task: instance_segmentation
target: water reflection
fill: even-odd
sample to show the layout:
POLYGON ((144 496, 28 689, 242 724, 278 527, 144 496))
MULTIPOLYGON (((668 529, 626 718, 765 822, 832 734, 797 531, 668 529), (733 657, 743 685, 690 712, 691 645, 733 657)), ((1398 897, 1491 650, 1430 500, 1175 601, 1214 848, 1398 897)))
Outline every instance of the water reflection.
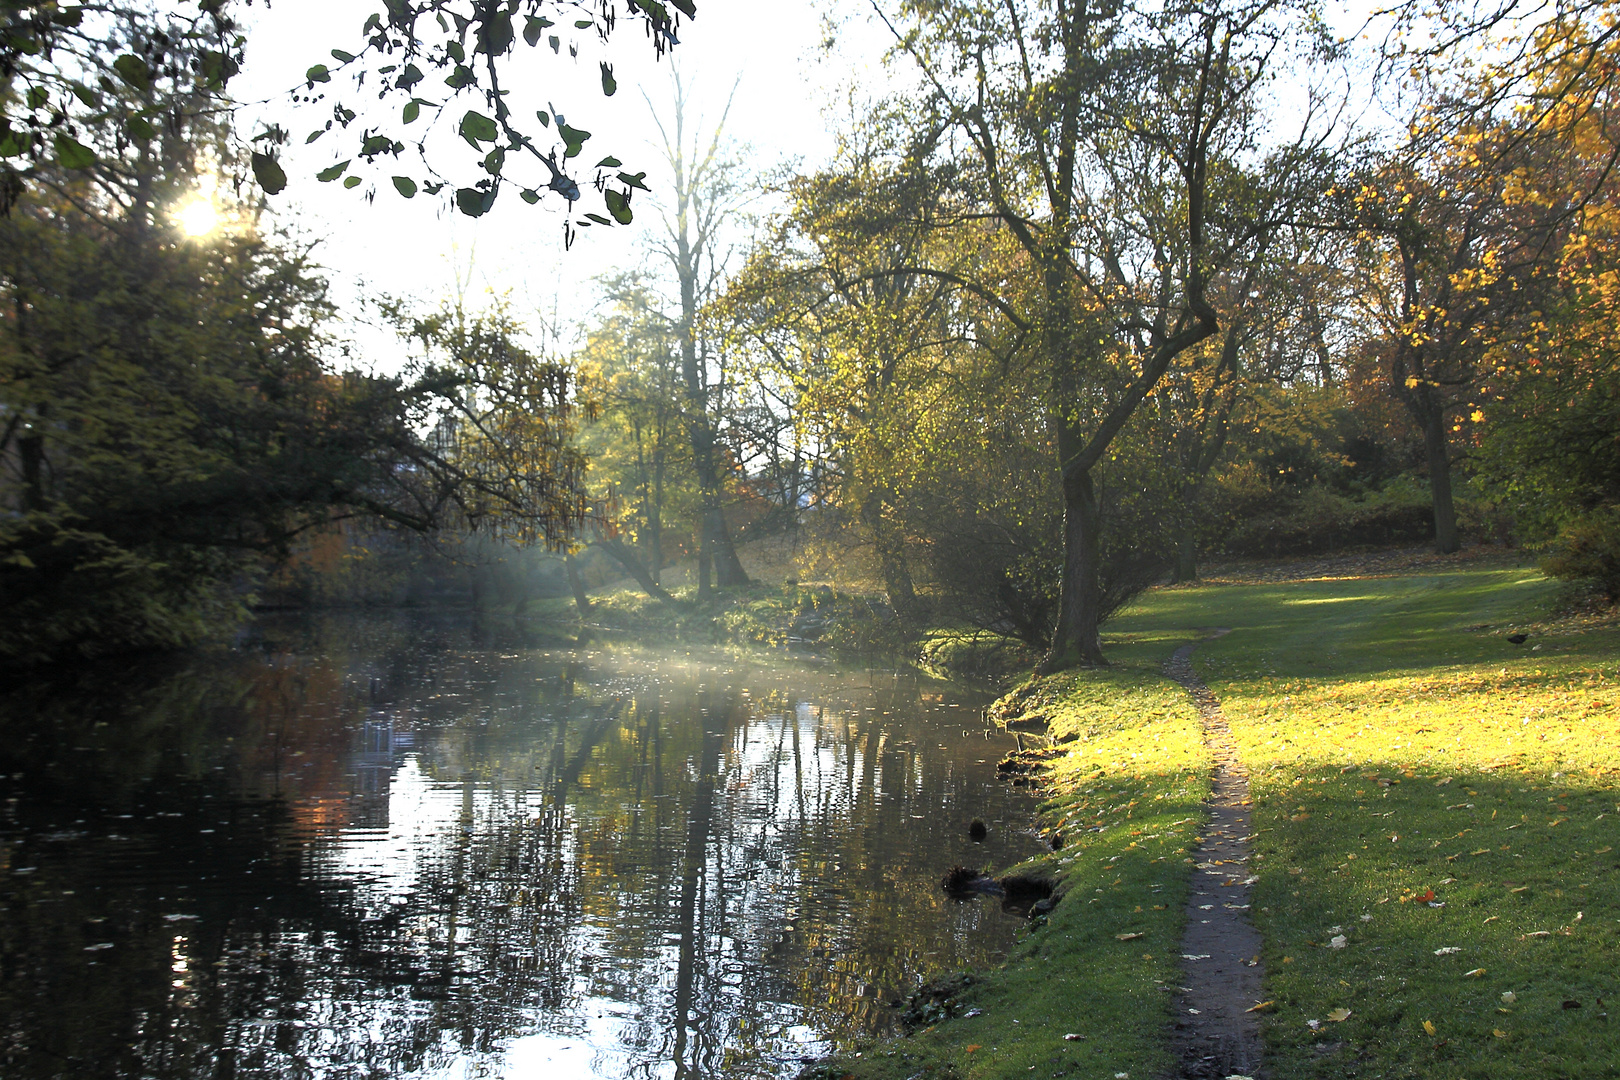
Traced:
POLYGON ((989 901, 953 902, 936 884, 948 865, 1005 862, 1035 850, 1025 799, 995 780, 994 764, 1010 744, 984 734, 974 706, 905 678, 700 656, 537 647, 481 627, 482 645, 452 622, 359 618, 271 628, 233 653, 168 669, 110 668, 11 690, 0 707, 0 963, 0 1073, 8 1077, 348 1077, 528 1075, 538 1068, 607 1077, 782 1076, 835 1041, 891 1023, 893 1002, 923 977, 950 967, 994 962, 1018 923, 989 901), (972 816, 991 822, 991 840, 976 846, 965 834, 972 816))

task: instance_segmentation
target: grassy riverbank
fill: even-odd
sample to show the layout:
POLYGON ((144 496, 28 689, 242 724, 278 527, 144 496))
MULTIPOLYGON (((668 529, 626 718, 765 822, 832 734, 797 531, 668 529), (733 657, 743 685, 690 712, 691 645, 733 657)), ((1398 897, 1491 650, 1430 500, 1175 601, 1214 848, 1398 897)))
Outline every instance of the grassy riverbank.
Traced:
POLYGON ((1283 572, 1151 593, 1110 627, 1112 670, 1044 679, 1015 711, 1047 713, 1055 736, 1080 733, 1052 763, 1048 825, 1064 830, 1103 827, 1063 851, 1062 903, 1007 967, 970 987, 956 1008, 984 1012, 831 1065, 836 1076, 1158 1076, 1167 1069, 1168 995, 1157 988, 1174 980, 1187 847, 1207 779, 1193 713, 1157 667, 1176 645, 1217 624, 1233 632, 1201 646, 1194 662, 1218 697, 1251 773, 1256 805, 1256 923, 1265 937, 1267 1070, 1279 1077, 1545 1078, 1610 1076, 1620 1071, 1620 1027, 1606 1015, 1620 989, 1620 794, 1620 631, 1611 621, 1553 616, 1555 589, 1535 570, 1504 560, 1420 560, 1416 566, 1344 563, 1293 581, 1283 572), (1530 634, 1523 646, 1505 641, 1516 630, 1530 634))

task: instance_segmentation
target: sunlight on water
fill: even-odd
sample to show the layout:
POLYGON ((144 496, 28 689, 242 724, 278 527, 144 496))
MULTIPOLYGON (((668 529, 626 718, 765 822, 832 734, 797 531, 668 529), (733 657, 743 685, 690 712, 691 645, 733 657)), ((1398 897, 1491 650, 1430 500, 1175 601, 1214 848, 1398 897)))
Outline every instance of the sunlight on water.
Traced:
POLYGON ((6 951, 17 962, 1 1000, 4 1076, 785 1076, 853 1034, 892 1030, 899 1001, 923 978, 949 968, 995 963, 1020 922, 988 900, 954 902, 937 885, 950 865, 1004 865, 1036 850, 1027 798, 996 780, 995 765, 1013 739, 983 730, 977 702, 908 674, 822 669, 767 657, 661 655, 629 647, 580 650, 476 639, 465 624, 387 617, 272 628, 237 652, 159 672, 110 669, 17 694, 5 706, 3 861, 6 951), (976 816, 992 824, 989 843, 972 844, 965 827, 976 816))

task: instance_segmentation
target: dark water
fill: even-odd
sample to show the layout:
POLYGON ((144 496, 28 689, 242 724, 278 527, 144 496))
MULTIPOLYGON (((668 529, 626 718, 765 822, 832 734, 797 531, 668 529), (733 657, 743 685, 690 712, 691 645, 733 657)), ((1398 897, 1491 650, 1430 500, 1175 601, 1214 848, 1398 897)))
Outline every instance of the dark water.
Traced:
POLYGON ((937 883, 951 864, 1002 865, 1035 851, 1028 800, 993 775, 1011 740, 983 732, 977 701, 909 677, 712 654, 544 646, 441 621, 384 617, 266 626, 228 655, 98 668, 6 690, 0 712, 0 1075, 10 1080, 56 1077, 782 1077, 841 1040, 893 1025, 893 1002, 925 977, 951 967, 994 963, 1022 921, 990 900, 950 901, 937 883), (965 826, 977 815, 992 825, 988 843, 971 844, 965 826))

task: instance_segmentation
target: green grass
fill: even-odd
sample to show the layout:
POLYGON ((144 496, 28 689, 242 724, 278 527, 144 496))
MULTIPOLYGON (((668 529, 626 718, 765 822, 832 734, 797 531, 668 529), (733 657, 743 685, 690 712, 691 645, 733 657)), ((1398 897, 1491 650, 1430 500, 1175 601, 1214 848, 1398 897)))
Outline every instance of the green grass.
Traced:
POLYGON ((1188 879, 1187 856, 1208 790, 1208 765, 1195 714, 1179 687, 1159 677, 1157 663, 1125 662, 1106 672, 1065 674, 1034 682, 1001 708, 1007 720, 1043 716, 1068 752, 1053 759, 1042 822, 1065 839, 1063 850, 1021 869, 1043 869, 1058 876, 1060 903, 1045 921, 1033 923, 1005 967, 980 977, 950 1003, 952 1016, 908 1038, 864 1047, 859 1058, 846 1056, 816 1067, 810 1076, 895 1080, 914 1077, 1155 1076, 1172 1064, 1161 1035, 1169 1021, 1169 989, 1174 983, 1188 879))
POLYGON ((1256 921, 1266 940, 1268 1065, 1274 1075, 1292 1077, 1536 1078, 1613 1076, 1620 1072, 1620 1035, 1606 1014, 1620 986, 1620 867, 1614 851, 1620 831, 1615 778, 1620 775, 1616 629, 1546 620, 1556 589, 1532 569, 1483 565, 1396 576, 1160 591, 1119 621, 1129 633, 1176 635, 1175 627, 1230 625, 1234 632, 1201 647, 1194 661, 1220 701, 1251 772, 1257 834, 1256 921), (1522 648, 1504 641, 1519 626, 1533 633, 1522 648))
POLYGON ((1256 921, 1265 938, 1267 1073, 1280 1078, 1551 1079, 1620 1076, 1620 1019, 1606 1015, 1620 990, 1620 635, 1613 623, 1553 618, 1556 588, 1533 569, 1481 561, 1379 576, 1154 590, 1109 626, 1110 671, 1066 674, 1027 684, 997 706, 1004 719, 1047 718, 1065 753, 1053 761, 1044 822, 1071 842, 1050 864, 1061 872, 1063 902, 1006 965, 963 991, 949 1018, 918 1034, 818 1066, 817 1074, 863 1078, 1163 1075, 1168 1069, 1168 992, 1176 977, 1186 860, 1207 788, 1207 762, 1182 690, 1156 673, 1173 648, 1218 625, 1233 632, 1201 645, 1194 662, 1219 699, 1251 773, 1256 831, 1256 921), (1504 641, 1514 628, 1533 635, 1522 648, 1504 641))

